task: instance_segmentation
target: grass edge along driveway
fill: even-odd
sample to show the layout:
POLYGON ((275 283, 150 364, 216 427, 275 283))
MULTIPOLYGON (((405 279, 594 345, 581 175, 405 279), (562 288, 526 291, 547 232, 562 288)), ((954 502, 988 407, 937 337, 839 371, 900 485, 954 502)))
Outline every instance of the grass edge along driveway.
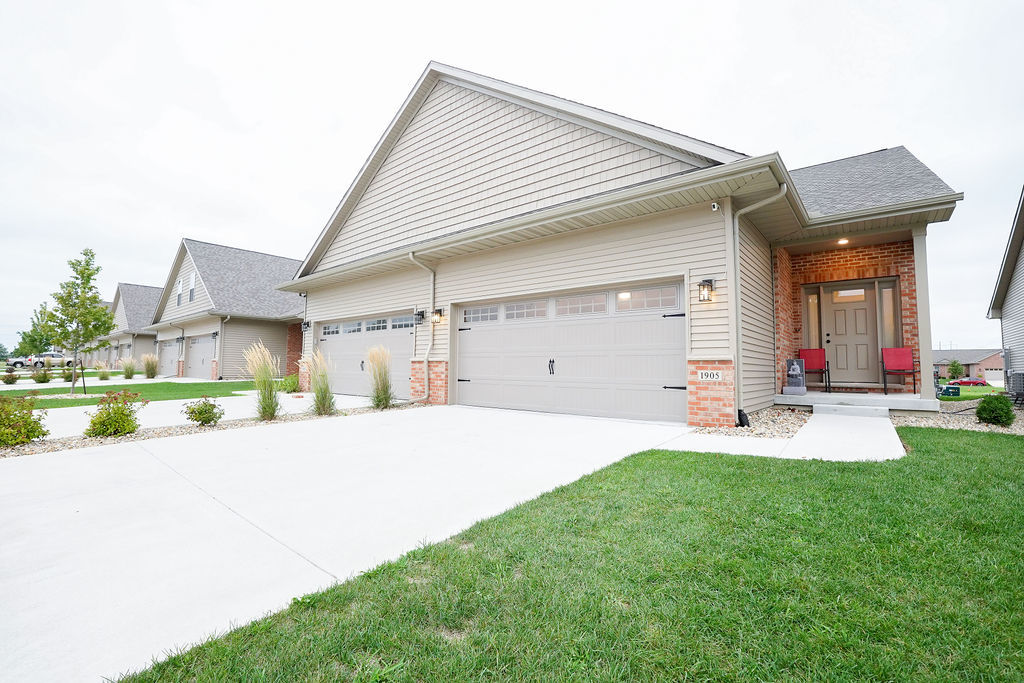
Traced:
POLYGON ((912 451, 905 459, 884 463, 838 463, 656 451, 640 453, 477 525, 447 542, 424 547, 329 590, 295 599, 291 607, 175 656, 136 676, 135 680, 267 680, 664 679, 1011 679, 1023 676, 1024 570, 1018 550, 1024 546, 1024 437, 904 427, 899 432, 912 451))
MULTIPOLYGON (((251 390, 253 386, 252 381, 218 381, 189 383, 179 382, 162 382, 133 384, 129 381, 115 384, 97 381, 87 384, 89 394, 81 398, 67 399, 46 399, 47 395, 68 393, 68 387, 37 388, 40 394, 36 401, 36 408, 56 408, 89 405, 96 405, 106 392, 125 390, 140 394, 140 398, 152 401, 198 398, 204 395, 212 397, 237 396, 239 391, 251 390)), ((4 391, 0 396, 22 396, 33 390, 19 391, 4 391)), ((80 385, 76 390, 76 395, 82 391, 80 385)))

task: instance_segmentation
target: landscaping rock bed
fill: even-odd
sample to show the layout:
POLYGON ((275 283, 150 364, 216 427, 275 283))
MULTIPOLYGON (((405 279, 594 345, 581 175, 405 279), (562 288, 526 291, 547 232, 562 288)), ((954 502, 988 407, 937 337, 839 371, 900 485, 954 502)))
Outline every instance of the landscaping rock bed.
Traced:
POLYGON ((726 427, 697 427, 693 433, 708 434, 716 434, 729 436, 769 438, 791 438, 807 421, 811 415, 810 411, 799 410, 779 407, 771 407, 747 414, 751 426, 730 428, 726 427))
POLYGON ((974 413, 981 399, 973 401, 953 402, 942 402, 941 411, 937 414, 925 416, 903 415, 896 415, 890 416, 894 426, 930 427, 935 428, 968 430, 1018 435, 1024 435, 1024 411, 1019 408, 1015 409, 1016 420, 1008 427, 989 424, 979 422, 974 413))
MULTIPOLYGON (((119 437, 99 437, 93 438, 80 436, 51 439, 45 439, 14 447, 0 448, 0 459, 20 456, 146 440, 151 439, 201 433, 220 430, 265 426, 287 422, 320 419, 332 419, 372 412, 380 412, 368 407, 342 411, 334 416, 319 416, 308 413, 298 414, 287 414, 267 423, 253 418, 220 421, 216 426, 180 425, 142 429, 132 434, 119 437)), ((401 410, 419 407, 423 404, 399 404, 388 410, 401 410)))

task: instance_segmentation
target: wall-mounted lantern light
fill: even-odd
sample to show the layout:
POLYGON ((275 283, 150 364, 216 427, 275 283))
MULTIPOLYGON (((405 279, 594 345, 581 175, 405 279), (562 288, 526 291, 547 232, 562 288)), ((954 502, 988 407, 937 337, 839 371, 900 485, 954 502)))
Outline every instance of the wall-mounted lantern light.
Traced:
POLYGON ((415 320, 417 324, 422 323, 425 318, 425 312, 422 310, 416 310, 415 313, 415 320))
POLYGON ((698 302, 710 302, 712 299, 712 293, 714 289, 714 281, 711 279, 705 279, 700 282, 698 286, 698 302))
POLYGON ((301 325, 301 328, 303 332, 308 331, 311 327, 311 322, 309 321, 303 321, 301 325))
POLYGON ((438 308, 433 311, 432 318, 432 322, 436 324, 440 323, 442 321, 444 312, 443 308, 438 308))
POLYGON ((211 337, 212 339, 216 339, 218 337, 219 333, 220 332, 215 331, 211 333, 211 337))

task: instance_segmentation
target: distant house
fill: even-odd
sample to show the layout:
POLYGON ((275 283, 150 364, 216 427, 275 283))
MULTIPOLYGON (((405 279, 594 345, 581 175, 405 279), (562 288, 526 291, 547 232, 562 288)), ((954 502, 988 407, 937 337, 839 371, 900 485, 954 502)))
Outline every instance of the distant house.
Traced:
POLYGON ((994 291, 988 311, 988 318, 1001 320, 1002 345, 1005 351, 1005 366, 1008 372, 1016 371, 1024 373, 1024 248, 1024 191, 1022 191, 994 291))
POLYGON ((162 291, 162 287, 125 283, 119 283, 110 307, 114 315, 115 326, 111 333, 100 339, 108 342, 108 346, 90 353, 87 359, 90 366, 101 360, 113 368, 120 360, 131 357, 139 362, 143 355, 154 353, 156 340, 154 333, 144 330, 152 321, 158 300, 162 291))
POLYGON ((1003 361, 1001 349, 967 349, 945 350, 939 349, 932 352, 935 366, 938 371, 940 377, 949 378, 948 370, 949 364, 955 360, 959 362, 964 369, 964 377, 984 379, 990 383, 1001 383, 1003 379, 1003 361))
POLYGON ((188 239, 183 239, 177 251, 147 331, 156 336, 160 374, 211 379, 240 378, 245 376, 243 351, 260 340, 280 361, 279 373, 296 373, 301 346, 302 297, 276 290, 274 286, 292 277, 300 262, 289 258, 188 239))

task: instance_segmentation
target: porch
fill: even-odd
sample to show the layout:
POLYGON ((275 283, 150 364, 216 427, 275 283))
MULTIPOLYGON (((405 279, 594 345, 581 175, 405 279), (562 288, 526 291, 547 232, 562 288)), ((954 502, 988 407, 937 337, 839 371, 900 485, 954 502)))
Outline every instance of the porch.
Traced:
POLYGON ((817 406, 833 406, 884 409, 891 411, 922 412, 938 412, 940 408, 940 401, 929 394, 915 394, 908 392, 887 395, 879 393, 827 392, 809 389, 805 395, 791 395, 777 394, 774 401, 778 405, 813 409, 817 406))

